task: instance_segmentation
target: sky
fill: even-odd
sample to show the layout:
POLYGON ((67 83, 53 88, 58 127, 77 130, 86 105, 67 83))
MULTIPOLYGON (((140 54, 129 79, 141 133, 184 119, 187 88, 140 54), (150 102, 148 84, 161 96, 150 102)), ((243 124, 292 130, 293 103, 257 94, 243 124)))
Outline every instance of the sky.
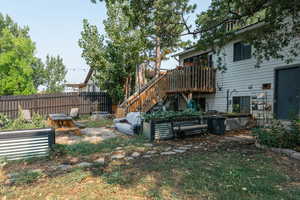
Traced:
MULTIPOLYGON (((63 59, 68 71, 66 79, 68 83, 79 83, 84 80, 89 68, 81 56, 81 50, 78 43, 82 29, 82 19, 88 19, 91 24, 97 25, 99 32, 104 34, 104 27, 102 23, 106 16, 105 3, 92 4, 89 0, 0 0, 0 13, 7 14, 13 18, 15 22, 22 26, 28 25, 30 29, 30 35, 36 46, 36 55, 44 60, 47 54, 55 56, 60 55, 63 59)), ((195 18, 196 14, 207 9, 211 0, 191 0, 191 3, 197 4, 197 8, 194 14, 189 17, 189 22, 192 24, 195 18)), ((162 63, 162 68, 174 68, 177 64, 177 60, 172 59, 162 63)))

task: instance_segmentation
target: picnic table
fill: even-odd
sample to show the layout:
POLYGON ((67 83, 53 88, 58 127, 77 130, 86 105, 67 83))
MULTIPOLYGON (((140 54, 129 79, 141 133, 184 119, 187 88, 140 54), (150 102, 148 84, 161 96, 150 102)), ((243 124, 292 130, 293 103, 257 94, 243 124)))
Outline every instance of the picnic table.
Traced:
POLYGON ((65 114, 49 114, 48 121, 49 126, 55 128, 55 131, 71 131, 78 135, 80 135, 81 134, 80 129, 73 120, 72 117, 69 116, 65 114))

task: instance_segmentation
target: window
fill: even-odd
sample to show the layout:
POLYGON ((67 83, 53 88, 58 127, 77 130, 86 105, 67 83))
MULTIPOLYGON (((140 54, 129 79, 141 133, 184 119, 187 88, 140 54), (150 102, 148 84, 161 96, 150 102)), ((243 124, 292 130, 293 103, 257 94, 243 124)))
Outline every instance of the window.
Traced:
POLYGON ((242 96, 238 97, 233 97, 233 112, 240 113, 250 113, 250 96, 242 96))
POLYGON ((233 61, 238 61, 248 59, 252 58, 251 57, 251 45, 249 44, 244 43, 240 42, 234 44, 234 56, 233 61))

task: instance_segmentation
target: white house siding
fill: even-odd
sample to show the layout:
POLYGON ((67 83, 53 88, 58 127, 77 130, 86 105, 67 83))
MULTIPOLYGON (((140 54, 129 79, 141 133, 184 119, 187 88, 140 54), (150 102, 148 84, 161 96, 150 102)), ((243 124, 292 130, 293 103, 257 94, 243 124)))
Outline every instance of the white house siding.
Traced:
MULTIPOLYGON (((272 59, 268 61, 264 61, 260 66, 260 68, 255 68, 256 61, 253 55, 251 59, 250 59, 233 62, 233 44, 239 41, 234 41, 227 44, 223 49, 226 55, 223 59, 223 62, 226 63, 227 70, 223 74, 221 71, 217 71, 216 81, 219 86, 223 86, 221 91, 217 88, 216 94, 204 95, 201 96, 206 97, 206 110, 215 110, 225 112, 227 107, 226 95, 228 88, 231 92, 235 89, 237 91, 230 96, 231 101, 233 96, 255 96, 262 93, 266 92, 267 96, 267 103, 271 106, 273 112, 273 107, 275 73, 275 69, 281 67, 288 67, 293 66, 296 64, 300 64, 300 57, 297 57, 293 63, 287 65, 283 60, 272 59), (267 90, 262 90, 262 84, 266 83, 271 83, 271 89, 267 90)), ((198 54, 195 52, 190 52, 184 55, 180 55, 180 65, 184 59, 198 54)), ((233 111, 231 104, 229 107, 229 112, 233 111)), ((218 58, 215 54, 213 57, 214 61, 218 58)), ((254 50, 252 47, 252 53, 254 50)))

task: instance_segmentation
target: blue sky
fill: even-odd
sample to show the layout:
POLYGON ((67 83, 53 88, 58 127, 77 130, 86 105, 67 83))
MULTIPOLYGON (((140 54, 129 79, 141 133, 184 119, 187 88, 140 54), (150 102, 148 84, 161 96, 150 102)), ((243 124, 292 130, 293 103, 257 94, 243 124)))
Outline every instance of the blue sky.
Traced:
MULTIPOLYGON (((44 60, 47 54, 54 55, 58 54, 63 57, 64 62, 68 69, 67 80, 68 82, 77 83, 82 82, 89 68, 81 57, 81 50, 78 45, 78 41, 82 27, 82 21, 84 18, 88 19, 91 23, 97 25, 101 33, 104 33, 102 22, 106 16, 106 11, 104 3, 93 4, 88 0, 0 0, 1 4, 0 9, 0 13, 10 15, 17 23, 23 26, 28 25, 30 29, 30 35, 32 39, 36 44, 37 50, 36 49, 37 56, 44 60)), ((191 2, 197 4, 196 14, 208 8, 211 0, 191 0, 191 2)), ((163 63, 163 68, 171 68, 176 66, 177 62, 174 60, 170 60, 163 63)), ((191 23, 195 17, 194 15, 189 18, 191 23)))

